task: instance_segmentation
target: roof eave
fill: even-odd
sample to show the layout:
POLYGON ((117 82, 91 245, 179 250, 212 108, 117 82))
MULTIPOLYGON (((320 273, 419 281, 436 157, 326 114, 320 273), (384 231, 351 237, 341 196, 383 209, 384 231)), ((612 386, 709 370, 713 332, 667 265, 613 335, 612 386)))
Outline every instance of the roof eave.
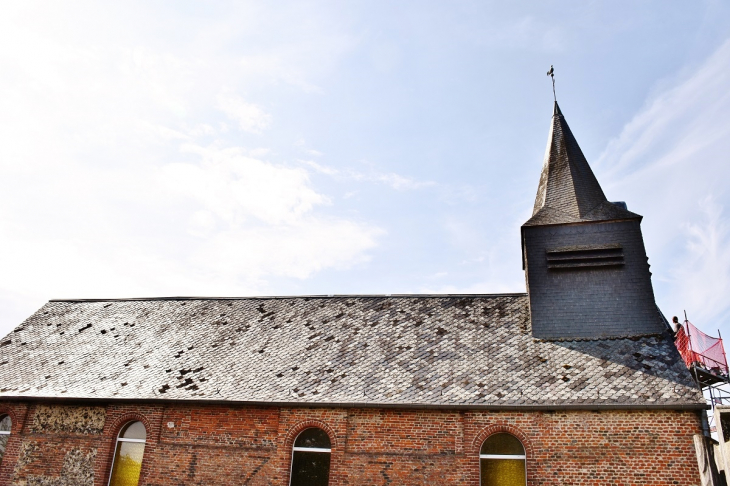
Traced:
POLYGON ((364 408, 397 409, 452 410, 530 411, 593 411, 626 410, 705 410, 711 408, 704 402, 654 403, 602 403, 585 404, 563 403, 521 404, 470 404, 438 403, 404 403, 382 402, 314 402, 292 401, 265 401, 194 399, 107 398, 73 397, 12 396, 0 396, 0 401, 14 401, 69 403, 79 404, 96 403, 134 403, 157 404, 181 404, 243 406, 288 407, 305 408, 364 408))
POLYGON ((561 226, 571 226, 591 224, 600 223, 609 223, 631 221, 637 221, 641 222, 644 216, 638 215, 633 217, 611 219, 601 220, 586 220, 571 222, 550 223, 532 224, 528 224, 529 220, 522 225, 521 228, 548 227, 561 226))

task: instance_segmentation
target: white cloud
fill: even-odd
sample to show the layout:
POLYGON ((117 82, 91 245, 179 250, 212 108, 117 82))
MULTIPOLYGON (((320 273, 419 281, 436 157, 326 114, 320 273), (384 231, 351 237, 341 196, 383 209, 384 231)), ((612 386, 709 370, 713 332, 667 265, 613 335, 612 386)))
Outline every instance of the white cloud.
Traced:
POLYGON ((313 189, 303 169, 282 167, 248 157, 243 149, 184 145, 184 153, 193 159, 184 163, 171 163, 145 174, 142 183, 136 171, 100 170, 82 177, 76 172, 28 194, 22 187, 1 194, 0 245, 5 249, 0 258, 3 276, 0 280, 0 298, 37 304, 51 297, 119 297, 149 295, 230 295, 265 294, 272 277, 303 279, 325 269, 342 269, 368 261, 368 251, 376 247, 384 232, 376 226, 350 219, 334 218, 316 210, 329 202, 327 198, 313 189), (67 192, 74 178, 81 178, 79 195, 67 192), (29 203, 20 206, 12 203, 29 197, 29 203))
POLYGON ((224 149, 186 145, 182 150, 200 156, 199 163, 169 164, 161 169, 158 184, 174 197, 187 199, 195 210, 190 219, 188 230, 191 234, 204 237, 191 250, 186 262, 192 267, 230 281, 241 280, 252 283, 264 281, 269 277, 290 277, 304 279, 325 268, 346 268, 369 259, 366 252, 376 247, 378 238, 385 233, 377 227, 353 221, 316 214, 314 210, 317 206, 329 204, 329 200, 311 187, 306 170, 279 166, 249 157, 237 148, 224 149))
POLYGON ((692 71, 691 76, 678 82, 672 87, 661 92, 648 101, 646 106, 625 126, 620 136, 612 140, 598 161, 598 166, 609 165, 611 174, 619 174, 629 169, 634 175, 638 169, 648 168, 652 170, 669 168, 675 164, 680 164, 704 149, 727 139, 730 132, 730 123, 723 123, 727 116, 726 108, 730 102, 730 72, 725 68, 730 60, 730 41, 727 41, 704 63, 692 71))
POLYGON ((272 116, 255 104, 248 103, 238 96, 228 93, 218 95, 218 102, 217 107, 229 117, 233 120, 237 122, 241 130, 252 133, 259 134, 270 126, 272 121, 272 116))
POLYGON ((245 151, 237 147, 229 148, 202 147, 193 144, 187 144, 182 147, 183 152, 200 156, 200 163, 172 163, 162 168, 159 177, 159 184, 171 194, 192 199, 230 225, 243 224, 250 216, 266 224, 278 224, 295 222, 318 205, 330 203, 328 199, 311 188, 306 170, 296 168, 280 167, 245 155, 245 151))
POLYGON ((690 310, 691 321, 697 318, 697 324, 703 323, 708 332, 714 331, 713 319, 720 317, 727 312, 729 305, 727 301, 730 294, 730 221, 723 213, 723 207, 709 197, 699 203, 703 220, 685 223, 683 230, 686 236, 686 250, 681 261, 670 272, 672 280, 680 285, 674 292, 676 298, 682 298, 685 308, 690 310))
POLYGON ((696 324, 710 329, 730 325, 730 321, 721 322, 717 319, 727 319, 730 305, 726 297, 730 288, 730 259, 724 249, 730 247, 729 220, 724 208, 730 207, 730 166, 727 161, 730 150, 730 80, 730 41, 726 41, 713 55, 698 66, 684 72, 670 86, 651 97, 643 108, 624 128, 621 134, 610 142, 596 165, 598 176, 610 198, 627 200, 629 208, 645 216, 642 227, 652 265, 653 279, 659 304, 666 314, 678 315, 685 309, 697 318, 696 324), (697 219, 698 208, 702 208, 703 219, 697 219))
MULTIPOLYGON (((458 285, 425 286, 418 291, 426 294, 484 294, 507 293, 514 293, 515 289, 499 281, 481 281, 462 286, 458 285)), ((525 292, 521 289, 516 292, 525 292)))
POLYGON ((379 183, 387 185, 396 190, 412 190, 429 187, 437 185, 431 181, 418 181, 411 178, 394 173, 383 173, 375 171, 371 171, 366 173, 350 169, 339 170, 310 160, 298 160, 298 162, 309 167, 315 171, 326 175, 337 176, 346 179, 358 181, 379 183))
POLYGON ((263 157, 272 153, 271 149, 260 147, 259 148, 253 149, 248 151, 248 156, 256 158, 263 157))
POLYGON ((197 210, 188 218, 188 232, 195 236, 204 237, 208 237, 213 234, 217 227, 217 224, 215 216, 211 211, 205 210, 197 210))
POLYGON ((315 162, 310 160, 303 160, 299 159, 298 162, 309 167, 315 171, 327 175, 336 175, 340 173, 340 171, 331 167, 326 166, 315 162))
POLYGON ((233 8, 230 16, 202 21, 179 12, 166 25, 166 35, 159 35, 154 7, 144 3, 104 9, 94 2, 39 8, 30 1, 7 7, 0 19, 0 60, 7 75, 0 77, 0 133, 4 133, 0 151, 0 269, 0 335, 5 333, 50 297, 118 297, 168 295, 245 295, 269 293, 271 278, 305 278, 325 269, 345 268, 368 260, 368 251, 376 247, 384 231, 355 217, 338 218, 328 215, 329 198, 311 184, 306 169, 262 160, 277 155, 277 146, 241 147, 235 126, 248 133, 270 133, 274 116, 263 99, 237 93, 261 93, 263 86, 284 82, 298 90, 317 91, 316 82, 351 44, 325 16, 305 24, 279 21, 276 16, 297 15, 288 9, 264 9, 252 3, 233 8), (242 23, 251 22, 249 33, 279 25, 290 25, 286 32, 257 38, 256 58, 220 47, 240 40, 242 23))
POLYGON ((419 181, 394 173, 376 173, 372 174, 354 174, 353 178, 379 182, 385 184, 397 190, 413 190, 436 185, 431 181, 419 181))
POLYGON ((385 233, 378 228, 346 220, 311 217, 305 217, 293 224, 253 227, 243 226, 220 232, 205 241, 191 257, 191 262, 197 267, 231 278, 245 276, 248 281, 277 276, 304 279, 319 271, 329 268, 343 269, 370 260, 366 252, 376 247, 378 238, 385 233))

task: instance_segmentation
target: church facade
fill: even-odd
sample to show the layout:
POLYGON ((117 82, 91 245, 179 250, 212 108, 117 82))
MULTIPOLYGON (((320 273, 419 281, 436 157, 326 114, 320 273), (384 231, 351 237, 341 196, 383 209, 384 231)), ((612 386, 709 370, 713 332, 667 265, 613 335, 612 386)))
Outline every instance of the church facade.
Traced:
POLYGON ((533 215, 521 228, 526 294, 268 297, 264 298, 170 298, 50 301, 0 341, 0 485, 388 485, 462 484, 467 485, 700 485, 693 436, 703 433, 704 400, 674 346, 671 333, 655 303, 638 214, 607 200, 556 103, 533 215))

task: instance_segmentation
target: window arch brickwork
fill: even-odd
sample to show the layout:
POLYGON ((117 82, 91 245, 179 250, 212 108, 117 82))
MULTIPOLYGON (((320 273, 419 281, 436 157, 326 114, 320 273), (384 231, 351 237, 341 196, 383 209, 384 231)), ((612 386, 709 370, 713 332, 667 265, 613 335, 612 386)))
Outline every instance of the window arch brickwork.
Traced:
POLYGON ((532 444, 529 438, 522 430, 515 426, 502 423, 504 424, 492 424, 483 428, 475 435, 468 453, 468 458, 470 465, 469 469, 470 483, 476 485, 480 485, 480 449, 485 440, 492 435, 498 433, 507 433, 512 435, 519 439, 525 450, 526 462, 527 484, 531 484, 531 480, 534 476, 535 472, 535 467, 532 444))
POLYGON ((522 443, 525 448, 528 461, 532 453, 532 449, 530 441, 524 432, 517 427, 507 424, 493 424, 482 429, 475 437, 472 444, 472 451, 477 454, 478 454, 483 442, 490 436, 499 432, 511 434, 518 438, 522 443))
POLYGON ((289 485, 291 462, 292 464, 294 442, 301 432, 309 428, 318 428, 323 430, 328 436, 331 442, 330 483, 332 485, 339 484, 338 479, 338 471, 341 458, 343 452, 338 450, 338 445, 337 435, 332 427, 323 421, 315 419, 308 419, 297 422, 289 428, 285 436, 282 444, 284 453, 282 459, 280 472, 282 479, 281 484, 289 485))
POLYGON ((15 434, 19 432, 20 423, 19 421, 19 417, 17 412, 14 408, 10 407, 4 407, 0 406, 0 416, 4 416, 6 415, 10 417, 12 423, 11 426, 11 434, 15 434))
POLYGON ((0 484, 10 484, 16 462, 19 457, 22 431, 25 426, 25 421, 27 417, 28 407, 26 404, 9 403, 0 404, 0 416, 7 415, 11 418, 11 432, 0 469, 0 484))
MULTIPOLYGON (((96 464, 102 466, 101 470, 97 470, 98 477, 103 478, 103 484, 106 485, 112 471, 114 454, 117 444, 117 438, 123 427, 128 423, 136 421, 142 422, 145 427, 147 435, 146 444, 148 447, 155 444, 157 438, 156 427, 153 427, 153 423, 148 416, 137 411, 124 411, 106 424, 104 433, 105 445, 103 449, 104 457, 100 457, 96 464)), ((146 462, 143 461, 139 484, 143 484, 146 477, 146 462)))
POLYGON ((325 431, 329 437, 331 442, 331 449, 334 451, 337 447, 337 438, 333 429, 325 423, 318 420, 305 420, 300 422, 299 422, 290 428, 286 436, 284 445, 288 450, 292 448, 296 437, 304 430, 308 428, 319 428, 325 431))
POLYGON ((150 434, 152 427, 149 419, 144 415, 137 412, 127 412, 117 417, 107 428, 107 432, 105 435, 116 438, 121 430, 128 422, 139 421, 143 423, 148 435, 148 443, 151 442, 152 438, 150 434))

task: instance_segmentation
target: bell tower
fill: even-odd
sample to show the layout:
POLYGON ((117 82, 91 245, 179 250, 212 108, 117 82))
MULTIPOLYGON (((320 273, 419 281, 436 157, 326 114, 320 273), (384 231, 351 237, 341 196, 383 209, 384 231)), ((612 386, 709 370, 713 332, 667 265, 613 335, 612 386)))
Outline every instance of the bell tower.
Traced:
POLYGON ((555 103, 545 156, 532 216, 521 228, 523 259, 531 315, 532 333, 536 338, 553 339, 625 337, 662 333, 665 328, 655 303, 649 268, 640 225, 642 217, 626 209, 626 204, 608 202, 556 102, 555 103))

